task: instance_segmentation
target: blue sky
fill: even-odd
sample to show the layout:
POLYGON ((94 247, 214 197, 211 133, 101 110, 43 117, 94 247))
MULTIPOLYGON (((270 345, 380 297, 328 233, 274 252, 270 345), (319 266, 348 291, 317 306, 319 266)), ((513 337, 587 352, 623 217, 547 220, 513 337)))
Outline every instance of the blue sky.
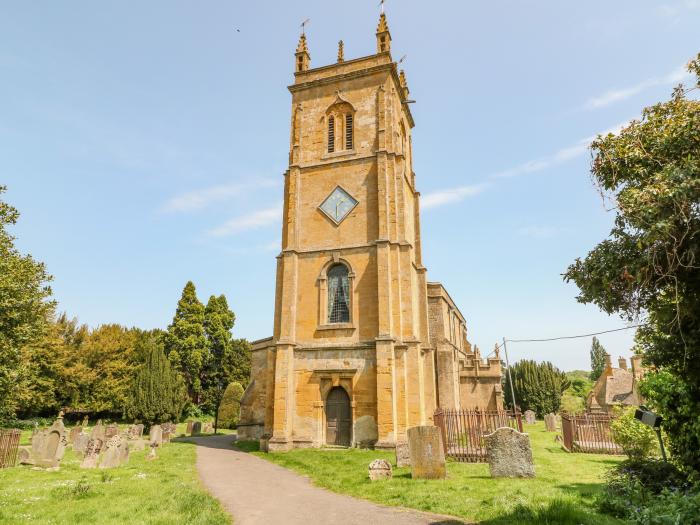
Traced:
MULTIPOLYGON (((53 288, 61 309, 93 326, 112 321, 147 328, 168 326, 185 281, 194 280, 201 300, 225 292, 237 316, 235 336, 255 339, 272 334, 275 256, 279 248, 282 177, 287 161, 293 57, 302 19, 312 18, 307 31, 313 67, 334 62, 339 38, 345 40, 346 59, 374 53, 378 1, 198 2, 168 0, 147 2, 7 1, 0 8, 0 181, 10 188, 5 198, 23 212, 15 230, 19 247, 45 262, 55 278, 53 288)), ((605 237, 613 220, 590 181, 587 142, 597 133, 617 127, 640 114, 641 107, 666 98, 682 76, 681 66, 699 52, 700 1, 500 1, 488 2, 388 0, 387 7, 395 60, 403 56, 414 105, 414 166, 423 200, 422 224, 424 257, 430 280, 443 282, 466 316, 472 342, 489 351, 499 338, 537 338, 593 332, 625 326, 622 321, 575 302, 576 288, 560 279, 567 265, 605 237)), ((548 359, 564 369, 587 368, 590 339, 510 346, 510 358, 548 359)), ((612 355, 629 355, 630 332, 600 336, 612 355)))

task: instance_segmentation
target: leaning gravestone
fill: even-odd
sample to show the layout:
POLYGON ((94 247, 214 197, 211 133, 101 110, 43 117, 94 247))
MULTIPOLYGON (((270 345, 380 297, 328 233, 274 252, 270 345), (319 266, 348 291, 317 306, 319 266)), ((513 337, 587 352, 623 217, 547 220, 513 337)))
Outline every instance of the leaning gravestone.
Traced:
POLYGON ((412 479, 442 479, 446 477, 445 457, 439 429, 435 426, 416 426, 407 430, 412 479))
POLYGON ((387 460, 383 459, 378 459, 373 461, 369 465, 369 479, 372 481, 387 479, 392 479, 392 469, 391 465, 387 460))
POLYGON ((405 467, 410 466, 410 457, 409 446, 407 441, 399 441, 396 445, 395 454, 396 452, 396 464, 397 468, 405 467))
POLYGON ((115 436, 119 434, 119 429, 118 425, 114 424, 110 424, 112 425, 108 425, 105 429, 105 439, 108 440, 115 436))
POLYGON ((552 432, 556 432, 557 430, 557 423, 555 414, 551 413, 550 413, 546 415, 545 415, 544 419, 546 428, 547 431, 552 432))
POLYGON ((162 427, 159 425, 154 425, 150 427, 149 437, 149 441, 151 446, 160 447, 163 443, 163 436, 162 427))
POLYGON ((75 439, 76 436, 82 432, 82 427, 78 426, 76 426, 71 429, 69 436, 69 443, 74 443, 75 439))
POLYGON ((86 449, 90 438, 87 433, 82 432, 75 436, 73 443, 73 450, 75 454, 81 455, 85 454, 86 449))
POLYGON ((99 455, 103 445, 103 441, 100 439, 90 438, 88 442, 83 460, 79 468, 89 469, 97 467, 99 458, 99 455))
POLYGON ((99 464, 99 468, 114 468, 120 466, 128 461, 128 455, 129 451, 128 446, 127 439, 119 434, 110 438, 106 443, 106 448, 99 464))
POLYGON ((190 434, 191 436, 195 436, 201 434, 202 428, 202 423, 198 421, 195 421, 192 426, 191 432, 190 434))
POLYGON ((42 433, 42 437, 36 448, 33 446, 33 451, 35 455, 36 464, 41 467, 54 468, 58 467, 58 464, 63 457, 68 443, 67 435, 62 416, 59 416, 50 428, 46 430, 42 433))
POLYGON ((531 410, 528 410, 524 412, 524 414, 525 420, 527 424, 534 424, 536 421, 536 416, 535 412, 531 410))
POLYGON ((530 442, 528 434, 521 433, 511 427, 502 427, 497 429, 491 434, 484 436, 484 443, 486 447, 487 459, 492 477, 535 477, 534 467, 530 442))
POLYGON ((105 432, 105 428, 102 424, 102 420, 100 419, 92 430, 90 436, 93 439, 99 440, 102 442, 104 442, 106 438, 105 432))

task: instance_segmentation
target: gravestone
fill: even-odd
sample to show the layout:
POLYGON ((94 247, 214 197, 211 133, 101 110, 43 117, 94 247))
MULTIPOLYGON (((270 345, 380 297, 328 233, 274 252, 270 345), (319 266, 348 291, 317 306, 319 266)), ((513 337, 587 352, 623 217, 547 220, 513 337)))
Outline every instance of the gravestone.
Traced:
POLYGON ((156 450, 157 447, 153 444, 151 444, 149 454, 144 458, 148 461, 151 461, 157 459, 156 450))
POLYGON ((114 468, 120 466, 128 461, 128 455, 129 451, 128 446, 127 439, 119 435, 115 435, 108 440, 105 445, 105 451, 99 464, 99 468, 114 468))
POLYGON ((102 420, 100 418, 97 423, 93 428, 90 435, 91 439, 101 440, 99 441, 104 442, 106 438, 105 432, 105 428, 102 424, 102 420))
POLYGON ((74 439, 73 446, 73 450, 76 454, 80 455, 84 455, 90 438, 88 434, 84 432, 80 432, 74 439))
POLYGON ((195 421, 192 426, 191 432, 190 434, 191 436, 195 436, 201 434, 202 427, 202 423, 198 421, 195 421))
POLYGON ((35 454, 35 460, 37 465, 41 467, 56 468, 64 455, 68 440, 67 433, 63 421, 62 415, 59 416, 50 428, 41 433, 42 437, 36 447, 32 447, 35 454))
POLYGON ((544 419, 546 428, 547 431, 552 432, 556 432, 557 430, 557 423, 555 414, 551 413, 550 413, 546 415, 545 415, 544 419))
POLYGON ((130 426, 127 432, 128 432, 128 438, 131 439, 138 439, 142 438, 143 434, 144 426, 143 424, 135 424, 130 426))
POLYGON ((396 452, 396 464, 397 468, 405 467, 410 466, 410 457, 409 446, 407 441, 399 441, 396 445, 395 454, 396 452))
POLYGON ((27 446, 22 446, 18 448, 17 462, 20 464, 29 465, 34 465, 35 463, 33 457, 31 448, 27 446))
POLYGON ((392 479, 392 469, 391 464, 386 460, 382 459, 378 459, 373 461, 369 464, 369 479, 372 481, 388 479, 392 479))
POLYGON ((69 443, 74 443, 75 439, 76 436, 82 432, 82 427, 78 426, 76 426, 71 429, 69 436, 69 443))
POLYGON ((410 428, 407 430, 410 461, 412 478, 419 479, 442 479, 446 477, 445 457, 440 434, 438 427, 434 426, 418 426, 410 428))
POLYGON ((164 431, 168 431, 173 437, 176 433, 177 429, 177 425, 175 423, 167 422, 169 423, 165 423, 162 425, 164 431))
POLYGON ((108 440, 115 436, 119 434, 119 429, 118 425, 114 424, 110 424, 112 425, 108 425, 105 429, 105 439, 108 440))
POLYGON ((534 467, 530 442, 528 434, 521 433, 511 427, 502 427, 497 429, 491 434, 484 436, 484 443, 486 447, 487 459, 492 477, 535 477, 534 467))
POLYGON ((209 422, 206 422, 202 424, 202 433, 206 433, 205 434, 209 433, 213 433, 213 424, 209 422))
POLYGON ((154 425, 150 427, 149 437, 149 441, 152 446, 158 447, 162 445, 163 441, 163 434, 161 425, 154 425))
POLYGON ((89 419, 87 415, 85 415, 83 419, 82 426, 83 428, 87 428, 88 427, 89 419))
POLYGON ((93 468, 97 468, 100 452, 104 442, 100 439, 90 438, 86 447, 85 454, 82 462, 81 463, 80 468, 89 469, 93 468))
POLYGON ((186 423, 186 433, 187 435, 191 435, 194 422, 192 420, 188 420, 186 423))
POLYGON ((531 410, 528 410, 524 412, 524 414, 525 420, 527 424, 534 424, 536 421, 536 416, 535 412, 531 410))
POLYGON ((135 451, 141 451, 145 450, 146 442, 146 441, 142 439, 138 439, 136 440, 129 440, 128 444, 130 448, 130 450, 135 451))
POLYGON ((162 441, 165 445, 165 443, 170 443, 170 442, 172 435, 170 431, 168 430, 163 430, 162 435, 162 441))

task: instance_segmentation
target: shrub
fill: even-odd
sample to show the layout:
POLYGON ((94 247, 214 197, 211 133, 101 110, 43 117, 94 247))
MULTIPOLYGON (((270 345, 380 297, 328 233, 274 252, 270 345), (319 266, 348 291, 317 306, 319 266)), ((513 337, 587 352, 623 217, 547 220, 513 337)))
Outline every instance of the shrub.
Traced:
POLYGON ((663 525, 698 524, 700 516, 700 492, 697 487, 692 487, 684 474, 675 466, 657 459, 636 459, 624 461, 612 469, 608 475, 606 487, 597 500, 599 511, 629 520, 640 525, 663 525))
POLYGON ((569 395, 568 391, 562 395, 560 410, 567 413, 576 414, 581 413, 585 411, 585 404, 584 400, 580 397, 570 394, 569 395))
POLYGON ((631 459, 642 459, 650 456, 657 446, 657 437, 654 430, 634 418, 635 408, 617 409, 616 417, 611 424, 611 429, 614 441, 622 448, 624 453, 631 459))
POLYGON ((234 429, 238 422, 240 415, 240 400, 243 396, 244 388, 237 382, 233 382, 228 385, 223 395, 219 409, 218 416, 218 427, 225 428, 234 429))

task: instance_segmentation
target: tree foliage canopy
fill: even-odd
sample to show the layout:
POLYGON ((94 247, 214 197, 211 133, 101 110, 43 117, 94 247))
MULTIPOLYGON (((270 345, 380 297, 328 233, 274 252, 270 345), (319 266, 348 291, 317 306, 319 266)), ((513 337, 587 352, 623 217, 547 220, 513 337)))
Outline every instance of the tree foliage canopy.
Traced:
POLYGON ((666 418, 666 429, 671 439, 671 449, 686 467, 700 471, 700 426, 697 422, 700 411, 700 101, 688 97, 688 91, 700 88, 700 56, 689 64, 689 70, 696 74, 696 87, 687 90, 681 86, 675 89, 672 99, 644 109, 640 120, 633 121, 618 133, 599 136, 591 145, 593 155, 592 176, 602 193, 613 201, 616 217, 610 236, 599 244, 583 259, 578 259, 567 269, 565 279, 576 283, 580 290, 579 302, 596 304, 607 313, 618 313, 631 320, 643 318, 646 322, 637 332, 638 350, 644 353, 644 362, 657 370, 648 375, 648 380, 667 394, 652 395, 654 406, 666 418), (670 381, 685 395, 679 396, 662 386, 670 381), (653 378, 663 372, 664 382, 653 378))
MULTIPOLYGON (((565 373, 561 371, 549 362, 538 363, 531 360, 522 360, 510 366, 510 373, 513 383, 517 405, 523 410, 533 410, 540 418, 548 413, 560 411, 562 395, 570 385, 565 373)), ((512 407, 513 403, 510 385, 506 385, 504 389, 507 404, 512 407)), ((504 376, 506 381, 509 376, 507 372, 504 376)))
MULTIPOLYGON (((35 341, 41 336, 46 326, 46 322, 54 307, 54 303, 50 300, 51 290, 48 283, 51 279, 43 264, 34 260, 30 255, 23 255, 14 247, 14 237, 6 230, 7 226, 15 224, 19 217, 18 211, 0 199, 0 422, 13 418, 16 405, 16 388, 19 380, 21 356, 20 352, 22 347, 35 341)), ((0 186, 0 197, 6 190, 6 186, 0 186)))

